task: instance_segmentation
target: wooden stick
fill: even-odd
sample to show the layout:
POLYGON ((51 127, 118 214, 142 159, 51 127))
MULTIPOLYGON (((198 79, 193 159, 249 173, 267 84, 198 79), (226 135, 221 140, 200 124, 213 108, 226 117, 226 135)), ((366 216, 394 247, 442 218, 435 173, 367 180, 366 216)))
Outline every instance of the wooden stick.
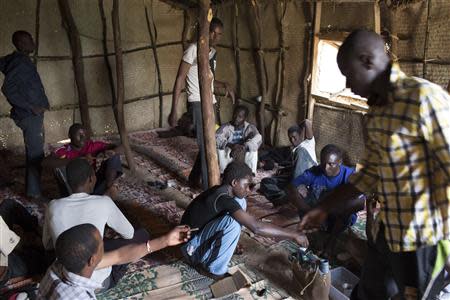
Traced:
MULTIPOLYGON (((148 12, 147 7, 145 7, 145 11, 147 27, 149 34, 152 46, 153 55, 157 73, 158 84, 159 102, 159 128, 163 127, 164 112, 163 109, 163 94, 162 96, 163 91, 162 80, 159 62, 156 47, 156 42, 155 37, 151 28, 150 21, 148 16, 148 12)), ((156 33, 156 27, 154 22, 152 18, 152 20, 153 26, 156 33)))
POLYGON ((40 16, 41 0, 37 0, 36 3, 36 16, 35 31, 35 35, 34 39, 35 43, 35 50, 33 56, 33 63, 36 64, 37 64, 37 59, 39 51, 40 24, 40 16))
MULTIPOLYGON (((284 26, 285 17, 287 9, 287 2, 283 0, 279 1, 279 10, 280 11, 279 18, 279 35, 280 49, 278 63, 278 67, 277 84, 275 102, 275 107, 282 107, 283 103, 284 93, 285 67, 285 53, 284 49, 285 45, 284 26)), ((281 132, 281 128, 282 114, 276 114, 275 117, 275 129, 274 131, 275 135, 272 139, 274 145, 278 146, 280 142, 281 132)))
POLYGON ((199 31, 197 55, 201 103, 203 122, 204 145, 208 172, 208 186, 211 187, 220 183, 220 177, 216 147, 215 130, 215 118, 212 97, 211 83, 213 79, 209 63, 209 27, 212 17, 212 13, 209 0, 199 0, 199 31))
POLYGON ((80 113, 82 122, 86 130, 91 134, 93 133, 90 123, 89 110, 85 80, 84 75, 84 65, 83 63, 80 36, 69 5, 68 0, 58 0, 59 7, 65 28, 67 32, 71 48, 72 56, 72 61, 79 101, 80 113))
POLYGON ((431 0, 428 0, 427 13, 426 28, 424 44, 423 64, 423 78, 425 78, 426 79, 428 74, 427 61, 428 46, 430 30, 429 26, 429 22, 431 11, 431 0))
MULTIPOLYGON (((71 59, 71 56, 37 56, 37 60, 48 61, 56 61, 67 60, 71 59)), ((150 46, 143 46, 130 49, 121 51, 123 54, 127 54, 144 50, 152 49, 152 48, 151 44, 150 46)), ((173 42, 169 42, 158 44, 157 43, 156 48, 160 48, 172 46, 176 45, 180 45, 183 43, 180 41, 171 41, 173 42)), ((100 58, 104 56, 105 54, 93 54, 91 55, 84 55, 80 57, 82 58, 100 58)), ((115 56, 115 52, 112 52, 105 55, 109 56, 115 56)))
POLYGON ((190 19, 189 14, 187 10, 184 10, 183 13, 183 29, 181 39, 182 37, 182 43, 183 51, 185 51, 186 50, 188 46, 187 40, 188 30, 189 32, 188 28, 190 24, 190 19))
POLYGON ((124 111, 124 85, 123 62, 123 58, 121 42, 120 24, 119 15, 119 0, 113 0, 112 20, 113 26, 114 44, 116 63, 116 76, 117 90, 116 103, 114 103, 113 108, 115 112, 116 121, 121 139, 121 142, 124 148, 124 152, 130 169, 134 173, 136 169, 135 164, 129 143, 128 136, 125 124, 124 111))
POLYGON ((262 48, 262 27, 259 9, 259 7, 256 1, 251 1, 251 10, 254 15, 252 19, 254 20, 253 25, 251 28, 253 30, 252 35, 254 37, 253 41, 256 46, 257 50, 255 53, 255 64, 257 72, 259 89, 260 89, 261 101, 258 107, 257 116, 257 126, 259 130, 262 137, 262 143, 265 144, 265 104, 267 96, 267 80, 264 56, 264 51, 260 48, 262 48))
POLYGON ((318 51, 319 38, 318 36, 320 32, 322 2, 315 2, 314 22, 313 32, 314 32, 312 51, 311 66, 311 81, 309 94, 308 111, 308 118, 313 121, 314 107, 315 101, 312 96, 312 92, 313 92, 316 85, 317 64, 316 66, 318 51))
POLYGON ((103 56, 104 60, 107 70, 108 76, 108 80, 111 92, 112 102, 113 106, 116 102, 116 94, 113 76, 112 69, 110 62, 108 58, 107 37, 107 26, 106 17, 104 9, 104 0, 98 0, 98 5, 99 7, 102 24, 102 38, 103 56))
POLYGON ((240 52, 238 36, 238 27, 239 29, 238 20, 239 14, 238 9, 238 5, 236 1, 237 0, 234 0, 234 8, 233 21, 232 40, 234 53, 236 72, 236 90, 238 95, 242 95, 241 86, 241 80, 240 59, 240 52))

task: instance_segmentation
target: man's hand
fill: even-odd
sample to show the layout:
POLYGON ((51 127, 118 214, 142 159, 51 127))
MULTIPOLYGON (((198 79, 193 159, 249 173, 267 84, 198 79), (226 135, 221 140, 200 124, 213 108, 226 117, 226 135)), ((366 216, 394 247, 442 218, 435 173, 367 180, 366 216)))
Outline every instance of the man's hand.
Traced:
POLYGON ((298 230, 303 231, 307 231, 319 228, 325 221, 328 215, 328 213, 322 209, 320 208, 315 208, 311 210, 310 210, 302 219, 300 223, 299 222, 298 230))
POLYGON ((166 241, 165 241, 167 246, 173 246, 186 242, 190 239, 190 230, 189 226, 177 226, 168 233, 165 236, 166 241))
POLYGON ((177 115, 176 111, 172 110, 168 117, 168 122, 171 127, 176 127, 177 125, 177 115))
POLYGON ((294 238, 294 241, 302 247, 306 247, 306 249, 309 245, 309 242, 306 236, 307 235, 305 235, 301 233, 297 233, 294 238))

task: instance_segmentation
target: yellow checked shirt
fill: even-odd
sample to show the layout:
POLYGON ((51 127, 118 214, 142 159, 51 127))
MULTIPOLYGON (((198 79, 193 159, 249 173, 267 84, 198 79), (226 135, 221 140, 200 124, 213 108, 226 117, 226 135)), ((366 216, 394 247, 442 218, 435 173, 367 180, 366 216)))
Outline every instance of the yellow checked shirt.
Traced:
POLYGON ((372 106, 367 115, 366 125, 367 133, 365 158, 361 161, 363 167, 349 179, 359 191, 374 191, 378 193, 381 204, 381 209, 377 219, 385 225, 385 239, 393 252, 413 251, 422 246, 436 244, 441 240, 450 238, 449 202, 450 198, 450 95, 439 86, 423 79, 406 76, 395 63, 391 70, 390 80, 391 84, 388 104, 384 106, 372 106))

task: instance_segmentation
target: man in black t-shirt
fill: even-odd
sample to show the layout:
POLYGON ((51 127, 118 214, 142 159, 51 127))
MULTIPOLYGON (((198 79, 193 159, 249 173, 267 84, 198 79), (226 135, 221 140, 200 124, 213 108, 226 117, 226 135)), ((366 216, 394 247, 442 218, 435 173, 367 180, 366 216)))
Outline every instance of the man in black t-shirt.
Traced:
POLYGON ((187 208, 181 220, 181 224, 188 225, 192 228, 199 228, 198 234, 193 235, 191 240, 182 247, 182 252, 186 260, 200 272, 216 279, 223 277, 228 272, 228 264, 239 241, 242 224, 254 233, 263 236, 291 239, 303 246, 308 246, 308 241, 305 235, 299 232, 282 228, 272 224, 259 221, 246 212, 246 202, 245 197, 249 195, 252 175, 252 170, 243 162, 233 162, 227 166, 224 172, 222 185, 213 187, 207 190, 194 199, 187 208))

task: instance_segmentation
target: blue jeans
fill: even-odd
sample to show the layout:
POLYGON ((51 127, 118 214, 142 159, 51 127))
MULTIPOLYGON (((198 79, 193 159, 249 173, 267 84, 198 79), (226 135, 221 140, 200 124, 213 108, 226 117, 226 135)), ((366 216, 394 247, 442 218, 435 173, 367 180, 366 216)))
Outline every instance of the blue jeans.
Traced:
MULTIPOLYGON (((212 274, 219 276, 225 274, 228 270, 228 266, 239 240, 241 231, 241 226, 231 215, 226 214, 211 221, 207 224, 187 243, 181 249, 182 253, 188 263, 193 266, 199 265, 212 274)), ((235 198, 244 210, 246 209, 246 199, 235 198)))
POLYGON ((34 115, 18 121, 15 120, 16 125, 22 130, 24 139, 26 158, 26 195, 33 197, 41 196, 41 186, 40 182, 41 174, 41 162, 44 157, 44 124, 43 126, 44 114, 40 115, 34 115))

